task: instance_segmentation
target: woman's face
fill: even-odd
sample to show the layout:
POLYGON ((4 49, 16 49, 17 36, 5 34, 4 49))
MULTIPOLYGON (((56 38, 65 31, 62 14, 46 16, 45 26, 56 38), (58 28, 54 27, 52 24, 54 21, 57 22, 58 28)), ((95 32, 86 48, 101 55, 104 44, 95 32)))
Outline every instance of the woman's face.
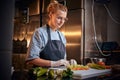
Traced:
POLYGON ((53 30, 55 30, 61 28, 62 24, 63 25, 67 18, 66 19, 67 13, 67 12, 60 10, 58 10, 54 13, 49 15, 50 18, 49 23, 49 24, 53 30))

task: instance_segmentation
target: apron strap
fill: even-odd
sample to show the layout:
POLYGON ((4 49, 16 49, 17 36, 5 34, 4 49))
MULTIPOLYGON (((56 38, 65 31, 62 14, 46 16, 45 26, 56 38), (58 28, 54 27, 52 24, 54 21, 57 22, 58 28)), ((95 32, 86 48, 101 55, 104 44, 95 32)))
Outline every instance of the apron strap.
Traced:
MULTIPOLYGON (((47 26, 47 30, 48 36, 48 40, 51 40, 50 31, 48 23, 47 26)), ((59 31, 57 31, 57 32, 59 36, 60 41, 62 41, 59 31)))
POLYGON ((60 40, 61 41, 62 41, 59 31, 56 33, 58 33, 60 40))
POLYGON ((47 28, 48 40, 52 41, 51 40, 51 38, 50 34, 49 25, 47 23, 47 28))

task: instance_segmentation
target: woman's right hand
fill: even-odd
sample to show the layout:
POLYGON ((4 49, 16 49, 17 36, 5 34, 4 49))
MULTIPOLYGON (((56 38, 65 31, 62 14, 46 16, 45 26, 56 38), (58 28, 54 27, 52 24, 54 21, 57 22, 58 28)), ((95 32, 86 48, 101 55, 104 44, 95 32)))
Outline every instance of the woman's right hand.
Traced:
POLYGON ((68 63, 70 62, 64 59, 60 59, 62 60, 55 61, 51 61, 51 67, 61 66, 62 65, 67 66, 71 65, 68 63))

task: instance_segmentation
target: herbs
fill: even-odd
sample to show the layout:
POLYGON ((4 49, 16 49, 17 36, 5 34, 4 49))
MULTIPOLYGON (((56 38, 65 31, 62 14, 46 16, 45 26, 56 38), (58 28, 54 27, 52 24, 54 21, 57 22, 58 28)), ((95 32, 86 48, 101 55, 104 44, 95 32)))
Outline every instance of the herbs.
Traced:
POLYGON ((38 77, 43 76, 48 74, 46 74, 47 72, 47 68, 37 67, 35 68, 33 68, 33 74, 37 76, 38 77))
POLYGON ((35 68, 31 68, 28 73, 29 76, 31 80, 39 80, 37 79, 43 76, 46 76, 47 74, 48 69, 47 68, 37 67, 35 68))
POLYGON ((45 68, 39 67, 35 67, 37 68, 33 68, 29 70, 30 77, 31 76, 35 78, 33 79, 37 78, 36 79, 43 77, 45 77, 47 79, 52 79, 61 78, 62 80, 66 78, 72 78, 73 73, 70 68, 68 68, 64 70, 61 70, 57 69, 59 70, 55 69, 57 70, 45 68))
POLYGON ((72 77, 73 73, 73 70, 72 72, 70 68, 67 68, 67 70, 63 70, 62 75, 63 78, 68 77, 72 77))

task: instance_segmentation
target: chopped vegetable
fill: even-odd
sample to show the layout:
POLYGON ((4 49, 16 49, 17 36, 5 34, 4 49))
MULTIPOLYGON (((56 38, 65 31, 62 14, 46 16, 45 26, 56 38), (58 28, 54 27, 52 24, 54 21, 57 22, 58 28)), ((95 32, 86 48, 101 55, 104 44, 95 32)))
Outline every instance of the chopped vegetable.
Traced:
POLYGON ((71 65, 68 67, 72 70, 88 70, 90 68, 88 66, 80 65, 73 65, 75 66, 71 65))
POLYGON ((100 70, 105 69, 105 66, 99 65, 100 64, 91 63, 86 64, 91 68, 98 69, 100 70))

